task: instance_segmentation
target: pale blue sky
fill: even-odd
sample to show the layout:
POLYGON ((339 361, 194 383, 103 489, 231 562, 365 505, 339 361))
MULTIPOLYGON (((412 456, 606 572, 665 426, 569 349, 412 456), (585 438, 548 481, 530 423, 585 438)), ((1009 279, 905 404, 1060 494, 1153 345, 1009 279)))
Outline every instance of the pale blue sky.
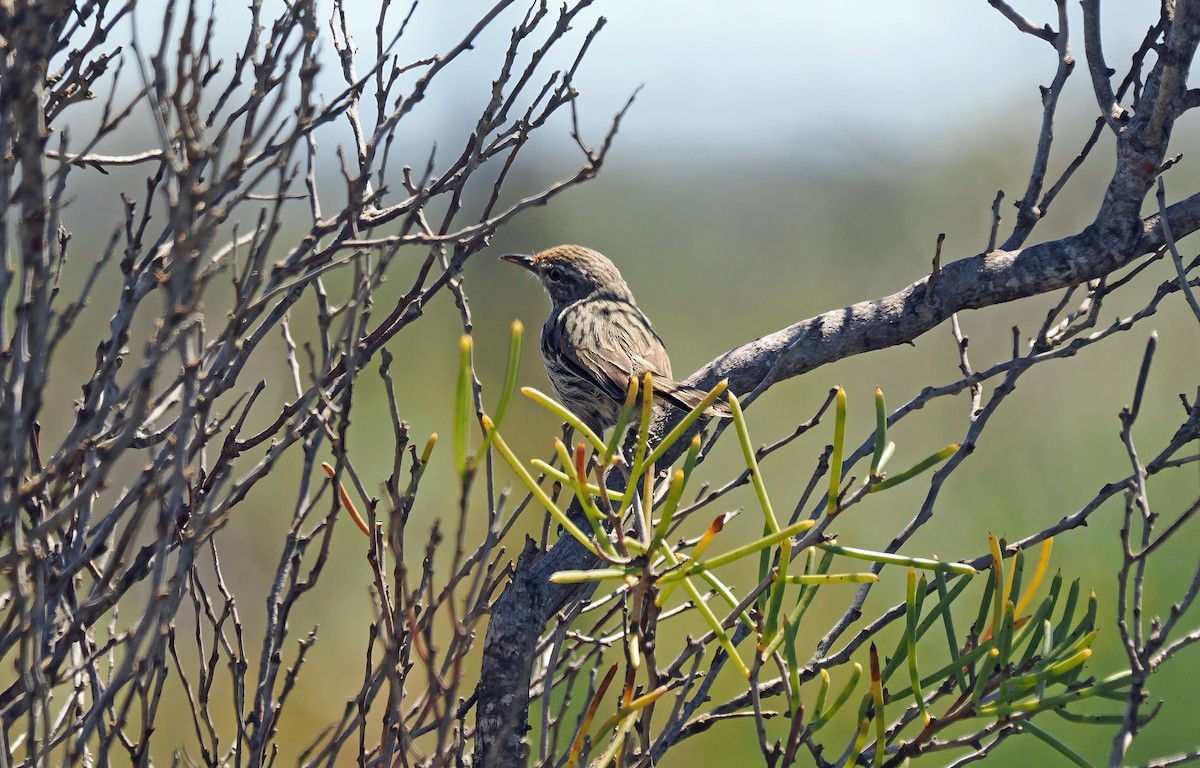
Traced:
MULTIPOLYGON (((571 33, 574 46, 601 14, 609 20, 589 53, 576 81, 586 138, 598 143, 611 116, 640 84, 644 87, 624 125, 619 146, 636 157, 678 162, 717 154, 770 156, 785 153, 838 163, 872 147, 910 155, 933 152, 973 131, 1015 131, 1033 137, 1040 114, 1037 86, 1049 83, 1055 69, 1055 53, 1047 43, 1020 33, 984 0, 865 0, 838 2, 749 0, 738 5, 712 0, 599 0, 581 16, 571 33)), ((399 142, 411 140, 414 153, 435 136, 447 147, 472 126, 508 40, 508 29, 518 22, 528 4, 516 2, 480 40, 477 47, 448 70, 400 131, 399 142)), ((419 5, 398 51, 403 62, 433 54, 458 40, 491 3, 484 0, 427 0, 419 5)), ((1108 63, 1121 71, 1158 11, 1158 0, 1122 0, 1103 9, 1108 63)), ((371 57, 378 0, 346 0, 363 70, 371 57)), ((242 3, 217 2, 219 40, 230 58, 239 49, 248 14, 242 3)), ((139 35, 145 48, 153 48, 162 29, 162 3, 144 2, 137 13, 139 35)), ((1061 109, 1095 112, 1084 64, 1080 61, 1061 109)), ((330 96, 343 86, 331 45, 325 39, 321 91, 330 96)), ((1015 8, 1038 23, 1057 22, 1055 4, 1047 0, 1015 1, 1015 8)), ((543 132, 544 148, 571 148, 565 130, 543 132)), ((1078 2, 1069 3, 1078 59, 1083 57, 1078 2)), ((399 1, 391 7, 392 33, 410 6, 399 1)), ((563 47, 550 65, 565 66, 574 54, 574 47, 563 47)), ((331 0, 321 0, 321 32, 327 36, 331 0)), ((273 0, 267 1, 268 14, 278 12, 273 0)))
MULTIPOLYGON (((984 0, 861 0, 857 2, 743 2, 735 12, 728 2, 685 0, 602 0, 589 9, 572 33, 578 40, 599 14, 609 21, 593 45, 577 81, 583 96, 583 117, 597 129, 638 85, 645 85, 626 123, 623 140, 644 152, 749 151, 782 145, 817 154, 855 152, 860 142, 903 142, 913 148, 933 149, 957 133, 996 120, 1018 120, 1021 127, 1033 126, 1038 114, 1038 87, 1054 75, 1055 53, 1047 43, 1020 33, 984 0)), ((455 107, 465 109, 486 87, 509 28, 526 6, 518 3, 455 73, 455 93, 440 90, 437 120, 453 119, 455 107)), ((487 2, 443 2, 418 5, 404 50, 418 56, 434 52, 438 44, 457 37, 487 2)), ((1120 69, 1157 14, 1159 2, 1126 0, 1105 4, 1104 27, 1109 64, 1120 69)), ((356 36, 363 51, 372 46, 375 3, 353 0, 360 26, 356 36)), ((1046 0, 1017 1, 1017 9, 1038 23, 1057 22, 1055 4, 1046 0)), ((1089 108, 1090 91, 1082 61, 1065 107, 1089 108)), ((1082 58, 1078 2, 1068 6, 1077 42, 1076 58, 1082 58)))

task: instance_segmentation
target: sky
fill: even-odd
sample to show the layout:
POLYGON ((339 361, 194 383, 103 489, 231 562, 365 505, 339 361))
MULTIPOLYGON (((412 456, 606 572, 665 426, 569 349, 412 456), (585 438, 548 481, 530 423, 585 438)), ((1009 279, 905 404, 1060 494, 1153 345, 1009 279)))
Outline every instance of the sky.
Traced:
MULTIPOLYGON (((1026 119, 1036 113, 1037 85, 1048 84, 1056 66, 1055 51, 1046 42, 1021 33, 984 0, 862 0, 858 2, 770 2, 762 0, 733 4, 708 0, 601 0, 590 8, 573 32, 578 40, 598 15, 608 20, 589 52, 577 82, 586 119, 601 127, 635 89, 642 88, 623 128, 623 140, 652 154, 689 155, 698 152, 778 151, 779 147, 837 157, 859 151, 863 142, 900 142, 918 151, 934 150, 951 135, 1020 113, 1026 119)), ((438 43, 457 38, 474 16, 468 9, 482 10, 492 3, 429 1, 417 7, 401 50, 419 56, 435 51, 438 43)), ((1158 2, 1123 2, 1106 6, 1103 22, 1109 64, 1121 68, 1158 14, 1158 2)), ((505 37, 493 32, 454 74, 464 103, 487 82, 505 37)), ((354 20, 361 49, 368 49, 373 38, 373 2, 357 2, 354 20)), ((1055 3, 1025 1, 1015 8, 1038 24, 1057 21, 1055 3)), ((1078 67, 1065 105, 1092 109, 1084 67, 1078 67)), ((504 29, 516 22, 526 6, 519 2, 502 20, 504 29)), ((1077 3, 1068 3, 1072 26, 1082 27, 1077 3)))
MULTIPOLYGON (((712 0, 601 0, 584 11, 571 33, 576 46, 599 16, 607 19, 577 78, 582 125, 598 142, 613 113, 640 87, 637 99, 622 128, 622 141, 639 156, 676 161, 711 154, 767 154, 786 152, 838 161, 881 143, 919 153, 935 151, 952 137, 1012 120, 1014 129, 1036 127, 1038 85, 1048 84, 1055 71, 1055 51, 1044 41, 1022 34, 985 0, 860 0, 855 3, 751 0, 736 5, 712 0)), ((517 23, 529 4, 517 1, 479 41, 477 47, 445 73, 440 91, 432 91, 409 125, 429 137, 462 124, 487 94, 511 26, 517 23)), ((493 3, 476 0, 427 0, 417 5, 397 52, 402 62, 434 54, 460 38, 493 3)), ((1104 7, 1103 28, 1109 64, 1120 69, 1158 14, 1158 2, 1125 0, 1104 7)), ((347 10, 362 69, 369 67, 379 0, 347 0, 347 10)), ((218 43, 231 58, 236 52, 249 17, 243 3, 216 3, 218 43)), ((140 36, 152 40, 162 28, 164 2, 142 2, 136 16, 140 36)), ((1064 99, 1064 107, 1094 111, 1085 70, 1080 66, 1064 99)), ((343 86, 332 46, 324 42, 320 89, 330 97, 343 86)), ((1013 6, 1039 25, 1057 21, 1054 2, 1026 0, 1013 6)), ((393 33, 410 6, 398 1, 389 11, 393 33)), ((332 0, 320 0, 321 32, 327 36, 332 0)), ((1082 27, 1077 3, 1067 3, 1073 29, 1082 27)), ((562 48, 555 66, 567 65, 574 48, 562 48)))

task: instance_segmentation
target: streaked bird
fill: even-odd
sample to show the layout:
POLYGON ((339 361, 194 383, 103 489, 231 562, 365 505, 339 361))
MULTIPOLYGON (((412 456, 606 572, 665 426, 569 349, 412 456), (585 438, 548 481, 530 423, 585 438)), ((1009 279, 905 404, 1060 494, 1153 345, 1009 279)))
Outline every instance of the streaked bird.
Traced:
MULTIPOLYGON (((548 378, 561 401, 598 435, 615 425, 620 415, 631 377, 641 377, 651 371, 655 397, 687 410, 696 406, 707 393, 672 379, 671 363, 662 342, 614 264, 599 252, 576 245, 561 245, 532 255, 506 254, 500 258, 523 267, 536 275, 552 301, 550 311, 542 329, 540 347, 548 378)), ((719 401, 706 412, 710 416, 729 415, 728 404, 719 401)))

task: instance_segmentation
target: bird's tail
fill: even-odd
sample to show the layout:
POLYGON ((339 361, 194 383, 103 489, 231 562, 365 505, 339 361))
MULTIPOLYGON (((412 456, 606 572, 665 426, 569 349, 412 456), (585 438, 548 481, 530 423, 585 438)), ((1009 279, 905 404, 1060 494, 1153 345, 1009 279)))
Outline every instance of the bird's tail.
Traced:
MULTIPOLYGON (((695 408, 708 395, 707 391, 664 377, 660 377, 653 380, 654 395, 678 407, 688 410, 695 408)), ((729 403, 723 399, 719 399, 705 410, 704 415, 710 418, 731 418, 732 412, 729 403)))

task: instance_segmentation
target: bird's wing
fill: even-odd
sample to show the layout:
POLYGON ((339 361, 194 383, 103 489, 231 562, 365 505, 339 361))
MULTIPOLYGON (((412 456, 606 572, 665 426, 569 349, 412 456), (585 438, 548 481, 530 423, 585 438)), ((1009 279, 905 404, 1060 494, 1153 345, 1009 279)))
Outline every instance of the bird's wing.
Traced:
POLYGON ((641 376, 649 370, 657 379, 669 380, 671 374, 670 361, 660 339, 646 318, 637 307, 624 301, 608 300, 594 300, 587 306, 578 307, 563 321, 576 324, 573 329, 563 331, 580 339, 575 346, 572 363, 617 401, 624 399, 631 376, 641 376))
MULTIPOLYGON (((655 395, 685 409, 694 408, 708 393, 672 379, 670 361, 662 341, 645 316, 636 306, 626 301, 596 301, 592 311, 585 316, 596 322, 590 333, 581 334, 585 342, 576 346, 576 358, 571 363, 584 372, 612 397, 619 401, 625 397, 631 376, 641 377, 648 371, 653 374, 655 395)), ((709 417, 726 417, 730 413, 728 404, 719 401, 705 411, 709 417)))

